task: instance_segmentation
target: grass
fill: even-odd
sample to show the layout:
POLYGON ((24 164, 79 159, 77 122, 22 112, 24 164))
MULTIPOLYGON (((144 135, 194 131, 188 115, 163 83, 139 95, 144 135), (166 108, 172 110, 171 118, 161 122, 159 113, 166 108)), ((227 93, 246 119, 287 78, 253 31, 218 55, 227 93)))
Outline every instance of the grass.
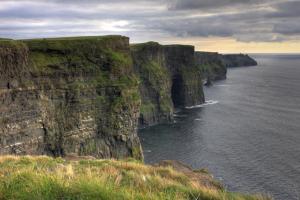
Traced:
POLYGON ((227 192, 223 190, 218 190, 211 188, 207 188, 196 182, 191 180, 183 174, 176 171, 169 167, 157 167, 145 165, 137 161, 95 160, 66 161, 60 158, 51 158, 43 156, 35 157, 27 156, 23 157, 5 156, 0 158, 0 200, 16 199, 23 200, 51 200, 55 199, 66 200, 89 200, 98 199, 102 200, 109 199, 109 200, 138 199, 142 200, 149 199, 180 199, 189 199, 194 200, 198 199, 207 200, 224 200, 228 199, 237 200, 259 200, 268 199, 261 196, 253 196, 227 192))
POLYGON ((9 39, 0 39, 0 48, 12 48, 25 49, 26 47, 26 45, 24 43, 17 41, 9 39))
POLYGON ((153 113, 155 110, 155 105, 149 101, 147 102, 142 102, 141 108, 140 111, 143 115, 144 114, 153 113))

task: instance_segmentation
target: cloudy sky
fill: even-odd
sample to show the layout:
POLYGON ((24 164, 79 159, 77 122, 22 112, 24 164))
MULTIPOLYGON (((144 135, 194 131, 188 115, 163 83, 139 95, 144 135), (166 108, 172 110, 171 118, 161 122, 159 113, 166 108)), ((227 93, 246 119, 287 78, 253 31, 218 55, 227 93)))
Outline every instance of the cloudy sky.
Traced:
POLYGON ((197 50, 216 51, 227 53, 232 52, 289 52, 300 53, 300 0, 147 0, 48 0, 0 0, 0 37, 7 38, 33 38, 67 36, 90 35, 123 34, 130 37, 132 42, 142 42, 151 40, 158 41, 165 44, 170 43, 191 44, 195 45, 197 50))

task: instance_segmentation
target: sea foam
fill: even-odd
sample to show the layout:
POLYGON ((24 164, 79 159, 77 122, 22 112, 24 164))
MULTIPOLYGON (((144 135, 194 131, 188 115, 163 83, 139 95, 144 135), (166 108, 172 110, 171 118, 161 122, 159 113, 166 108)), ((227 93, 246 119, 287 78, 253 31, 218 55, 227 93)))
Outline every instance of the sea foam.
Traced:
POLYGON ((213 100, 209 100, 204 103, 199 105, 197 105, 193 106, 185 107, 187 109, 191 109, 204 107, 208 105, 211 105, 219 103, 218 101, 213 100))

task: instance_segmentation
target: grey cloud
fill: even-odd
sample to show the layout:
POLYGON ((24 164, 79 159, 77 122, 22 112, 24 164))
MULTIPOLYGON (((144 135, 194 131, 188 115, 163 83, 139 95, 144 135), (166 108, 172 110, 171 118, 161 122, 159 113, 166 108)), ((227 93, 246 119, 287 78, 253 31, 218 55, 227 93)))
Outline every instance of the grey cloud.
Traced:
POLYGON ((282 2, 278 4, 274 5, 274 7, 276 10, 276 11, 272 13, 267 15, 267 17, 281 18, 294 17, 300 17, 300 1, 298 0, 296 1, 290 1, 282 2))
POLYGON ((125 34, 135 38, 150 38, 159 36, 194 37, 207 37, 211 36, 222 37, 232 37, 239 41, 247 42, 256 41, 263 41, 268 42, 288 40, 296 35, 300 35, 299 27, 295 20, 299 19, 300 7, 300 1, 293 0, 289 1, 279 0, 154 0, 150 1, 144 0, 88 0, 84 1, 76 0, 13 0, 4 0, 3 2, 10 2, 6 7, 0 4, 0 37, 38 37, 76 35, 125 34), (106 22, 115 22, 118 21, 126 21, 126 26, 113 25, 119 31, 104 30, 99 24, 106 22), (286 20, 286 18, 291 18, 294 20, 286 20))
POLYGON ((286 21, 284 22, 275 24, 273 31, 277 33, 288 35, 299 35, 300 33, 300 25, 298 21, 286 21))
POLYGON ((244 5, 254 5, 262 3, 268 2, 268 0, 175 0, 169 4, 169 8, 173 10, 185 10, 204 9, 216 9, 220 8, 237 6, 244 5))

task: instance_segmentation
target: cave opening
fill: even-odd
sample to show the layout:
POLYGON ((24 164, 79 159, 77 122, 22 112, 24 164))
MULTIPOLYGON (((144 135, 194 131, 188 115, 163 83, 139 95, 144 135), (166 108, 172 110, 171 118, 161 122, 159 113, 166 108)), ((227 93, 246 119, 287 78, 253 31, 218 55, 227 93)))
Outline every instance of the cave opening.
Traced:
POLYGON ((171 91, 172 99, 174 106, 175 107, 180 107, 184 106, 184 93, 183 80, 181 76, 179 75, 174 75, 172 81, 172 87, 171 91))

